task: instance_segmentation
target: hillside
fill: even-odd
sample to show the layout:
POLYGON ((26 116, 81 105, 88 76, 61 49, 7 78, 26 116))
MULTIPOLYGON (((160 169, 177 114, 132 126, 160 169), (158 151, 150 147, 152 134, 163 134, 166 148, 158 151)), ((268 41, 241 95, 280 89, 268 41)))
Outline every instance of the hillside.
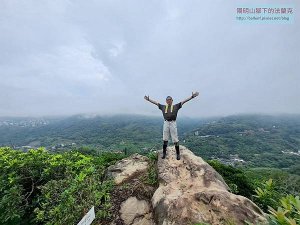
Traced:
MULTIPOLYGON (((196 154, 206 159, 218 159, 227 164, 238 164, 253 167, 272 167, 284 169, 299 175, 300 156, 298 151, 300 150, 300 116, 294 115, 277 116, 259 115, 237 115, 220 118, 200 119, 178 118, 178 129, 181 142, 196 154)), ((159 149, 161 145, 162 121, 161 117, 152 117, 133 115, 101 116, 88 117, 79 115, 71 117, 34 119, 18 118, 1 118, 0 129, 0 146, 11 146, 18 149, 24 146, 36 147, 43 146, 52 151, 63 151, 67 149, 86 146, 97 151, 109 150, 118 151, 126 149, 131 152, 147 152, 152 149, 159 149)))
MULTIPOLYGON (((78 146, 91 146, 95 148, 116 150, 117 149, 127 147, 135 150, 139 150, 145 147, 152 147, 161 143, 162 122, 162 118, 158 117, 153 117, 133 115, 100 116, 90 117, 80 115, 64 118, 37 118, 36 121, 45 121, 45 124, 34 125, 38 122, 33 122, 33 118, 2 118, 0 124, 0 146, 28 146, 37 147, 42 146, 51 149, 51 147, 62 144, 67 145, 74 143, 78 146), (11 122, 13 125, 6 125, 11 122), (8 121, 5 125, 4 121, 8 121)), ((204 123, 203 120, 183 118, 179 123, 180 133, 182 134, 191 130, 204 123)))
POLYGON ((211 158, 218 159, 226 163, 246 165, 252 167, 274 167, 284 169, 288 168, 295 173, 300 174, 300 170, 299 166, 300 160, 300 116, 283 116, 279 117, 271 116, 230 116, 219 120, 208 123, 194 130, 193 133, 185 137, 185 144, 198 155, 200 155, 206 159, 211 158))

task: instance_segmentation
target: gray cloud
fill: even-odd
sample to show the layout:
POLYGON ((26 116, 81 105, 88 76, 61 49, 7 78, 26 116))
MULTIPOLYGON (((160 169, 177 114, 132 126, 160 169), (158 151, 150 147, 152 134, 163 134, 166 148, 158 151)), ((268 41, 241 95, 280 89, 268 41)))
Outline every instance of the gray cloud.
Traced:
MULTIPOLYGON (((299 96, 300 46, 298 40, 300 39, 298 14, 295 10, 295 22, 291 24, 239 24, 235 19, 235 11, 240 1, 223 2, 219 1, 128 1, 87 1, 73 0, 25 1, 3 0, 0 4, 0 86, 1 90, 0 99, 1 105, 0 116, 29 115, 51 115, 85 113, 128 113, 159 114, 156 108, 143 100, 144 93, 163 103, 166 95, 172 95, 175 101, 183 100, 196 90, 200 92, 200 97, 185 105, 180 114, 188 116, 204 116, 225 115, 239 113, 300 113, 299 96)), ((281 1, 282 4, 292 3, 297 11, 300 2, 292 1, 281 1)))

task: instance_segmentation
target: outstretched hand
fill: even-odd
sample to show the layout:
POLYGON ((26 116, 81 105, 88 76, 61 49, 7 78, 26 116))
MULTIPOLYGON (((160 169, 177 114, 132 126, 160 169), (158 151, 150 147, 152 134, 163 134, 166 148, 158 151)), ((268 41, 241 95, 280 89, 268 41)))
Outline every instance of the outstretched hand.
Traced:
POLYGON ((199 92, 192 92, 192 98, 194 98, 198 96, 199 94, 199 92))
POLYGON ((148 101, 149 101, 149 94, 147 97, 145 94, 144 99, 148 101))

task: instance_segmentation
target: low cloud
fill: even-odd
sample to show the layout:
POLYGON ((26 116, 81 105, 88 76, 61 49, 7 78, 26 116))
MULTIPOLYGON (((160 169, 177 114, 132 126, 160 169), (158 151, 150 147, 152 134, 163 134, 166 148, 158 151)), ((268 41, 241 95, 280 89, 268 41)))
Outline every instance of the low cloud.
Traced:
MULTIPOLYGON (((229 2, 220 4, 216 1, 201 2, 197 1, 186 2, 178 1, 133 1, 125 5, 123 1, 47 1, 42 2, 5 0, 0 2, 0 86, 1 90, 0 99, 1 105, 0 116, 55 115, 85 113, 97 113, 101 114, 124 113, 159 114, 156 107, 143 100, 145 94, 162 103, 167 95, 172 95, 175 101, 180 101, 190 96, 192 91, 200 91, 200 96, 185 105, 180 114, 195 117, 235 114, 240 113, 300 113, 299 96, 300 71, 299 44, 300 34, 296 17, 294 24, 239 24, 234 17, 238 1, 229 2)), ((293 2, 295 9, 299 8, 299 2, 293 2)))

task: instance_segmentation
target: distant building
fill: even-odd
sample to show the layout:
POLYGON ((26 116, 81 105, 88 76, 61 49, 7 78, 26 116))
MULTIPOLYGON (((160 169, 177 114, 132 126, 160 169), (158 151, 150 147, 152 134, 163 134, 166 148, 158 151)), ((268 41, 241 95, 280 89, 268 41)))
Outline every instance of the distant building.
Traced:
POLYGON ((258 131, 263 132, 267 132, 265 133, 271 132, 263 129, 265 128, 259 128, 258 131))
POLYGON ((280 151, 284 154, 287 154, 300 156, 300 150, 297 151, 299 152, 287 151, 280 151))
POLYGON ((203 136, 199 136, 202 138, 214 137, 216 135, 201 135, 203 136))
POLYGON ((29 149, 33 147, 31 146, 22 146, 22 148, 27 149, 29 149))
POLYGON ((245 130, 241 132, 236 132, 239 134, 241 135, 239 136, 252 135, 256 133, 252 130, 245 130))

